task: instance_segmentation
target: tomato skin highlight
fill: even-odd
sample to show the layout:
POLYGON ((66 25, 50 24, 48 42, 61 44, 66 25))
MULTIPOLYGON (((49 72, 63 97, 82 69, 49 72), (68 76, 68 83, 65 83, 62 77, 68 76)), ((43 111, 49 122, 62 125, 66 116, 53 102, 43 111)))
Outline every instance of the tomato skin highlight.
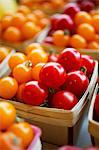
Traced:
POLYGON ((59 63, 54 62, 50 62, 48 63, 42 67, 40 74, 40 79, 42 83, 48 87, 53 88, 57 88, 64 84, 66 77, 66 73, 64 69, 59 63))
POLYGON ((52 102, 52 107, 61 109, 70 110, 78 103, 78 101, 75 95, 70 92, 66 91, 61 91, 57 92, 53 97, 52 102))
POLYGON ((66 72, 69 72, 73 70, 79 70, 80 68, 81 55, 76 49, 72 48, 67 48, 63 50, 60 54, 58 58, 58 63, 59 63, 65 68, 66 72))
POLYGON ((86 90, 88 86, 89 82, 88 77, 85 75, 86 74, 81 71, 74 71, 69 73, 68 72, 65 84, 65 90, 72 92, 72 93, 78 97, 81 97, 82 95, 86 90))
POLYGON ((44 103, 48 95, 48 89, 43 85, 37 81, 31 81, 27 83, 26 83, 24 88, 22 92, 22 99, 24 103, 29 104, 34 106, 38 106, 44 103))

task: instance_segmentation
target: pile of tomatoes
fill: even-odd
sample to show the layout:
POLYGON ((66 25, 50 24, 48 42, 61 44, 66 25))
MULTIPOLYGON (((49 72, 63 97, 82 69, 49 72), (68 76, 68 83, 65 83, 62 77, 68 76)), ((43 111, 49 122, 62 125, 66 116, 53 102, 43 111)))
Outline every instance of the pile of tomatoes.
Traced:
POLYGON ((44 27, 46 27, 47 24, 48 26, 49 21, 46 15, 43 11, 39 10, 31 11, 27 6, 21 5, 20 7, 19 5, 17 12, 14 14, 9 14, 9 13, 2 17, 0 21, 0 30, 2 34, 0 34, 1 37, 0 38, 6 42, 6 41, 9 42, 15 42, 15 43, 23 41, 28 40, 35 37, 35 35, 41 31, 44 27))
POLYGON ((16 111, 13 105, 10 103, 3 101, 1 102, 0 103, 0 149, 5 150, 14 150, 12 149, 19 150, 23 150, 27 148, 29 146, 33 139, 35 135, 35 134, 30 124, 28 124, 28 123, 21 120, 21 122, 17 121, 20 119, 18 118, 16 118, 16 111))
POLYGON ((64 5, 65 4, 69 1, 67 0, 53 0, 55 1, 51 0, 50 1, 48 0, 38 0, 34 1, 30 0, 24 1, 26 0, 20 0, 20 4, 24 4, 24 5, 28 6, 33 9, 38 9, 42 10, 47 13, 50 14, 51 14, 57 11, 61 11, 61 10, 64 5))
POLYGON ((81 8, 78 4, 74 3, 68 3, 64 8, 63 12, 60 14, 54 14, 51 18, 51 28, 48 34, 48 35, 44 41, 44 43, 47 43, 52 44, 58 47, 62 48, 67 47, 71 47, 81 49, 95 49, 99 50, 99 25, 98 27, 99 21, 99 10, 93 10, 89 12, 84 11, 84 9, 81 9, 81 8))
POLYGON ((34 106, 38 106, 43 104, 47 101, 49 107, 53 107, 58 108, 69 110, 73 108, 77 103, 86 90, 89 84, 89 79, 91 76, 93 72, 95 63, 91 56, 81 55, 76 49, 70 48, 65 49, 58 55, 49 54, 45 52, 43 46, 38 43, 32 43, 25 49, 26 55, 18 52, 12 55, 9 60, 8 63, 11 70, 11 74, 9 77, 5 77, 0 79, 0 97, 7 99, 12 99, 13 97, 17 99, 19 101, 23 103, 29 104, 34 106))

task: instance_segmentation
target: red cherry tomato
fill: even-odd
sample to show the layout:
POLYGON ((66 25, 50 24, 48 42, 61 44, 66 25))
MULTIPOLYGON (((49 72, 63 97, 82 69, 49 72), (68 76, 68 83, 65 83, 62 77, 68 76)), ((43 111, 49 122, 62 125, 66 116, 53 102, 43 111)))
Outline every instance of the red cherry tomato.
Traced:
POLYGON ((80 11, 80 9, 78 5, 74 3, 68 3, 70 4, 66 4, 66 6, 64 8, 64 12, 63 13, 68 15, 72 18, 74 18, 76 14, 80 11))
POLYGON ((85 67, 87 70, 86 69, 87 72, 86 73, 88 77, 92 74, 94 69, 95 63, 91 56, 86 55, 82 55, 81 58, 81 66, 85 67))
POLYGON ((27 83, 26 83, 24 88, 22 92, 22 98, 24 103, 29 104, 35 106, 37 106, 43 104, 46 99, 48 95, 48 91, 47 88, 40 83, 37 82, 39 81, 31 81, 27 83))
POLYGON ((82 95, 85 91, 87 89, 89 82, 89 81, 86 75, 81 71, 74 71, 69 73, 68 72, 65 84, 66 88, 65 86, 65 90, 72 92, 74 94, 78 97, 82 96, 82 95))
POLYGON ((80 68, 81 55, 80 54, 76 49, 71 48, 67 48, 63 50, 60 54, 58 58, 58 62, 66 69, 66 72, 69 72, 73 70, 79 70, 80 68))
POLYGON ((72 31, 74 29, 74 25, 73 21, 70 17, 69 15, 64 14, 60 14, 60 16, 58 20, 57 21, 57 29, 60 30, 67 30, 72 31))
POLYGON ((47 86, 47 87, 56 88, 57 88, 64 84, 66 77, 66 73, 63 67, 58 63, 52 62, 50 62, 48 63, 42 67, 40 74, 40 78, 41 82, 47 86))
MULTIPOLYGON (((95 108, 96 118, 98 118, 99 118, 99 94, 97 94, 95 102, 95 108)), ((98 120, 99 120, 99 119, 98 119, 98 120)))
POLYGON ((54 14, 56 15, 52 15, 51 20, 51 28, 54 30, 58 29, 57 28, 57 22, 60 17, 60 14, 54 14))
POLYGON ((59 91, 61 92, 57 92, 53 97, 52 102, 52 107, 61 109, 70 110, 78 103, 78 101, 75 95, 70 92, 64 91, 59 91))
POLYGON ((95 8, 95 6, 93 2, 91 1, 82 1, 81 5, 79 6, 81 6, 81 10, 89 12, 95 8))

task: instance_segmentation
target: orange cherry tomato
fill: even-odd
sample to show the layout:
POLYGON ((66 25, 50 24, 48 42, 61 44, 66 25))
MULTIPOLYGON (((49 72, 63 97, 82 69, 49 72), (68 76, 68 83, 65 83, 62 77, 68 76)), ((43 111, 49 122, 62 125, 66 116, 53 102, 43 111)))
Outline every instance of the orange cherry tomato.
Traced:
POLYGON ((16 118, 16 111, 14 107, 11 103, 2 101, 1 103, 0 101, 0 130, 2 130, 6 129, 11 126, 14 122, 16 118))
POLYGON ((23 150, 22 140, 18 137, 17 136, 10 132, 5 132, 1 134, 0 135, 0 149, 3 150, 23 150))
POLYGON ((38 49, 42 49, 43 51, 42 45, 41 47, 40 43, 31 43, 33 44, 29 44, 26 48, 25 53, 27 54, 31 53, 32 50, 38 49))
POLYGON ((88 49, 99 50, 99 43, 95 42, 97 41, 93 41, 88 44, 88 49))
POLYGON ((78 25, 83 24, 81 23, 86 23, 91 24, 92 22, 92 17, 91 17, 89 13, 88 15, 88 13, 84 11, 81 11, 77 13, 75 17, 75 24, 78 25))
POLYGON ((46 27, 49 23, 49 19, 45 18, 42 18, 38 24, 41 28, 42 28, 46 27))
POLYGON ((77 34, 76 34, 72 36, 70 40, 70 45, 75 48, 82 48, 80 49, 86 48, 86 46, 87 44, 85 39, 81 36, 77 34))
POLYGON ((21 123, 16 123, 11 126, 10 125, 9 131, 15 134, 16 136, 21 138, 23 143, 23 145, 25 148, 30 144, 34 137, 34 132, 30 124, 29 124, 25 122, 19 122, 21 123))
POLYGON ((0 62, 1 62, 6 58, 9 53, 9 49, 5 47, 0 47, 0 62))
POLYGON ((28 57, 28 61, 29 60, 32 62, 33 66, 37 64, 43 62, 41 63, 46 63, 48 61, 48 57, 47 53, 40 49, 35 49, 37 50, 34 50, 30 53, 29 53, 27 57, 28 57))
POLYGON ((53 42, 56 46, 63 47, 67 46, 69 43, 70 38, 69 35, 65 35, 64 32, 65 31, 59 30, 58 30, 54 32, 53 37, 53 42))
POLYGON ((1 78, 0 81, 0 97, 7 99, 10 99, 15 96, 16 93, 18 89, 18 86, 17 82, 14 78, 10 77, 3 77, 5 78, 1 78))
POLYGON ((29 13, 26 17, 27 17, 27 21, 30 21, 36 24, 38 21, 36 17, 33 13, 29 13))
POLYGON ((42 68, 45 64, 46 63, 39 63, 33 67, 32 71, 32 75, 33 79, 39 81, 40 80, 39 77, 40 72, 42 68))
POLYGON ((33 14, 38 18, 36 19, 41 19, 45 17, 45 15, 43 11, 39 10, 37 10, 37 9, 33 11, 33 14))
POLYGON ((97 41, 95 42, 99 43, 99 34, 95 34, 94 41, 97 41))
POLYGON ((99 32, 99 15, 94 15, 96 16, 93 16, 92 24, 98 34, 99 32))
POLYGON ((41 29, 34 24, 35 23, 28 21, 30 22, 26 22, 23 26, 21 30, 22 31, 22 35, 23 35, 25 39, 29 39, 34 37, 40 30, 41 29))
POLYGON ((99 15, 99 9, 95 10, 92 10, 90 13, 91 16, 99 15))
POLYGON ((84 24, 79 25, 77 31, 77 33, 83 37, 87 40, 89 41, 93 40, 95 35, 95 31, 93 27, 90 25, 86 23, 82 23, 84 24))
POLYGON ((25 54, 18 52, 14 54, 10 57, 10 58, 8 62, 9 66, 11 69, 11 70, 15 69, 13 68, 17 66, 17 65, 22 63, 26 61, 27 60, 27 56, 26 58, 25 54))
POLYGON ((32 80, 32 63, 29 61, 27 61, 22 64, 17 65, 13 70, 13 76, 17 81, 19 83, 24 83, 29 81, 32 80))
POLYGON ((9 42, 19 42, 21 39, 21 33, 19 29, 15 27, 11 26, 9 27, 4 31, 3 35, 3 39, 9 42))
POLYGON ((17 91, 16 96, 17 100, 21 102, 22 102, 22 92, 25 86, 25 83, 21 84, 20 84, 17 91))
POLYGON ((26 21, 26 17, 21 13, 16 13, 13 15, 12 22, 12 26, 14 26, 20 28, 23 26, 26 21))
POLYGON ((5 29, 9 27, 10 25, 11 27, 12 17, 11 15, 7 16, 7 15, 3 17, 1 21, 2 29, 5 29))
POLYGON ((22 14, 27 15, 32 12, 30 11, 32 10, 28 9, 30 8, 24 5, 20 5, 18 8, 17 12, 24 13, 22 14))

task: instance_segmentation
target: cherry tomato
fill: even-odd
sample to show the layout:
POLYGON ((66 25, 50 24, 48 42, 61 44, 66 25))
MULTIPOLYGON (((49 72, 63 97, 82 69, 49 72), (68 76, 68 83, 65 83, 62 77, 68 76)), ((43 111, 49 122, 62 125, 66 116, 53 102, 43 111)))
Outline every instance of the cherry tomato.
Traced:
POLYGON ((68 15, 72 18, 74 18, 76 14, 80 11, 80 9, 78 5, 74 3, 68 3, 70 4, 66 4, 66 6, 64 8, 64 12, 63 13, 68 15))
POLYGON ((75 49, 71 48, 67 48, 63 50, 60 54, 58 58, 58 62, 66 69, 66 72, 69 72, 73 70, 79 70, 80 66, 81 56, 79 52, 75 49))
POLYGON ((30 144, 34 137, 34 132, 31 126, 31 125, 26 122, 19 122, 21 123, 16 123, 11 126, 10 125, 9 131, 13 133, 18 137, 22 139, 22 142, 25 149, 29 144, 30 144))
POLYGON ((46 63, 39 63, 35 65, 32 70, 32 75, 33 79, 39 81, 39 79, 40 81, 39 76, 41 69, 45 64, 46 63))
POLYGON ((2 130, 6 129, 13 124, 16 118, 16 111, 13 105, 7 102, 0 102, 0 121, 1 119, 0 124, 0 130, 2 130))
POLYGON ((44 103, 47 97, 48 93, 47 88, 37 81, 31 81, 27 83, 26 83, 24 88, 22 92, 22 99, 24 103, 29 104, 35 106, 40 105, 44 103))
POLYGON ((87 69, 86 72, 87 76, 90 76, 92 73, 93 72, 95 63, 91 56, 86 55, 82 55, 81 58, 81 66, 85 67, 87 69))
POLYGON ((32 64, 31 61, 27 61, 22 64, 17 65, 13 70, 13 76, 17 81, 19 83, 24 83, 29 81, 32 80, 32 66, 31 68, 32 64))
POLYGON ((76 95, 78 97, 82 96, 83 92, 84 93, 88 86, 89 82, 89 81, 86 75, 84 75, 86 74, 81 71, 74 71, 69 73, 68 72, 65 84, 66 88, 65 86, 65 90, 69 91, 76 95))
POLYGON ((60 16, 60 14, 56 14, 52 16, 51 19, 51 28, 54 30, 58 29, 57 28, 57 22, 60 16))
POLYGON ((30 60, 32 62, 33 66, 39 63, 46 63, 48 60, 48 56, 46 52, 44 50, 40 49, 36 49, 34 50, 28 54, 28 60, 30 60))
POLYGON ((18 88, 18 84, 16 80, 14 78, 10 77, 3 77, 5 78, 1 78, 0 81, 0 97, 7 99, 10 99, 15 96, 16 93, 18 88))
POLYGON ((95 102, 95 109, 96 117, 98 120, 99 116, 99 94, 97 94, 95 102))
POLYGON ((53 97, 52 102, 52 107, 59 108, 60 109, 71 110, 78 102, 78 101, 75 95, 70 92, 66 91, 61 91, 57 92, 53 97))
POLYGON ((13 68, 15 67, 19 64, 20 64, 26 61, 27 58, 25 57, 27 56, 22 53, 18 52, 14 54, 9 58, 9 59, 8 63, 11 70, 15 69, 13 68))
POLYGON ((61 86, 65 81, 66 77, 66 73, 63 67, 58 63, 52 62, 50 62, 48 63, 42 67, 40 74, 40 79, 42 83, 48 87, 55 88, 57 88, 61 86))
POLYGON ((0 149, 3 150, 23 150, 22 140, 14 134, 10 132, 5 132, 1 134, 0 135, 0 149))
POLYGON ((22 102, 23 102, 22 97, 22 92, 25 86, 25 83, 21 84, 20 84, 17 91, 16 95, 17 101, 22 102))
POLYGON ((91 1, 82 1, 81 6, 81 10, 88 12, 89 12, 95 8, 95 6, 93 2, 91 1))
POLYGON ((65 30, 65 29, 70 31, 74 29, 74 24, 72 20, 69 16, 69 15, 64 14, 60 14, 60 16, 58 20, 57 21, 57 29, 61 30, 65 30))

